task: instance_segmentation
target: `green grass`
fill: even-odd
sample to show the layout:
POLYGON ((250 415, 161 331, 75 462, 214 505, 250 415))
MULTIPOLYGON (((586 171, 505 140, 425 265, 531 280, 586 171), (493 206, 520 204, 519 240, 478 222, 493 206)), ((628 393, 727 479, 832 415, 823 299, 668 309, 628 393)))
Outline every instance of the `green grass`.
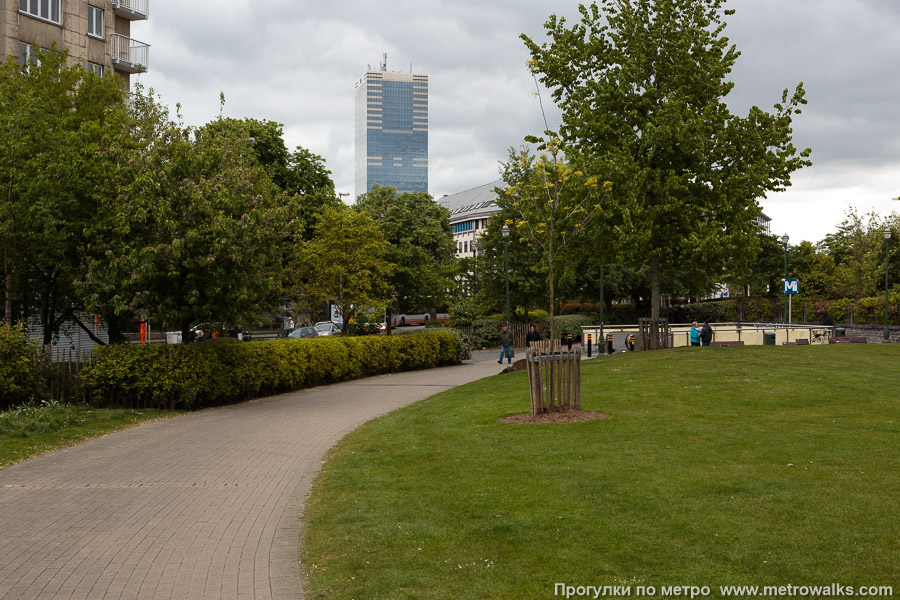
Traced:
POLYGON ((102 436, 112 432, 132 427, 147 421, 174 416, 179 413, 156 410, 97 409, 83 406, 73 406, 51 403, 38 407, 20 407, 0 413, 0 467, 24 460, 37 455, 71 446, 88 439, 102 436))
POLYGON ((346 437, 332 452, 318 479, 307 510, 304 561, 316 598, 552 598, 555 582, 577 585, 709 585, 717 598, 719 585, 892 585, 900 591, 900 345, 713 348, 623 354, 583 363, 583 408, 608 413, 608 420, 550 425, 498 424, 497 418, 530 410, 526 374, 501 375, 452 390, 367 424, 346 437))

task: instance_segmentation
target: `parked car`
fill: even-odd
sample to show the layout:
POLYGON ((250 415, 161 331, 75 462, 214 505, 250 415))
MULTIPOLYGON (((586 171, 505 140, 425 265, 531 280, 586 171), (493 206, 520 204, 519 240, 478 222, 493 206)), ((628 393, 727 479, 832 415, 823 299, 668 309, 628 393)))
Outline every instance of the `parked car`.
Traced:
POLYGON ((299 327, 295 328, 288 333, 286 337, 291 338, 314 338, 318 336, 317 330, 313 327, 305 326, 307 327, 299 327))
POLYGON ((341 328, 336 324, 330 321, 326 321, 324 322, 319 322, 315 324, 315 329, 319 336, 326 336, 339 335, 341 332, 341 328))

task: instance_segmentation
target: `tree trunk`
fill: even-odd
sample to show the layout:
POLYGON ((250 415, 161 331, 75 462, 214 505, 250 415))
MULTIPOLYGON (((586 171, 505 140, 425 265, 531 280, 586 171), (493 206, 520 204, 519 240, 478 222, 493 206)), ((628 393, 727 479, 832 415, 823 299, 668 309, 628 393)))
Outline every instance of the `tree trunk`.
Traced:
POLYGON ((4 276, 5 274, 4 289, 5 303, 4 310, 5 312, 4 319, 7 326, 12 326, 12 270, 9 264, 8 248, 4 247, 4 276))
POLYGON ((391 335, 392 327, 392 308, 386 308, 385 315, 385 335, 391 335))
POLYGON ((651 258, 651 318, 658 319, 660 311, 660 292, 659 269, 659 258, 657 254, 653 254, 651 258))

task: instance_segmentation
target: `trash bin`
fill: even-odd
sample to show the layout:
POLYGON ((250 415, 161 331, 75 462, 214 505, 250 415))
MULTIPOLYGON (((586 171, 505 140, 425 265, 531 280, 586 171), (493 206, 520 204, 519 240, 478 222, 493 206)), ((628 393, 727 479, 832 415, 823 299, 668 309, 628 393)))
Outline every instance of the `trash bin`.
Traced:
POLYGON ((843 328, 835 328, 834 331, 834 336, 837 337, 845 337, 845 329, 843 328))
POLYGON ((776 345, 776 334, 773 332, 763 332, 763 345, 776 345))

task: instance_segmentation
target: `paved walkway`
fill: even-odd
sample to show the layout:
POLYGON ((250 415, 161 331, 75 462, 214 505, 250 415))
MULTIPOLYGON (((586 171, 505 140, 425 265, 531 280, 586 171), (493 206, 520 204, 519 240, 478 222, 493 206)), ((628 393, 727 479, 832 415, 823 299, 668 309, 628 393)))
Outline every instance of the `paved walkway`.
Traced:
POLYGON ((240 599, 298 599, 304 597, 297 559, 304 503, 326 451, 347 433, 368 420, 457 385, 499 373, 495 352, 479 352, 470 363, 450 368, 378 377, 307 390, 146 424, 0 470, 0 599, 125 599, 129 598, 240 599))

